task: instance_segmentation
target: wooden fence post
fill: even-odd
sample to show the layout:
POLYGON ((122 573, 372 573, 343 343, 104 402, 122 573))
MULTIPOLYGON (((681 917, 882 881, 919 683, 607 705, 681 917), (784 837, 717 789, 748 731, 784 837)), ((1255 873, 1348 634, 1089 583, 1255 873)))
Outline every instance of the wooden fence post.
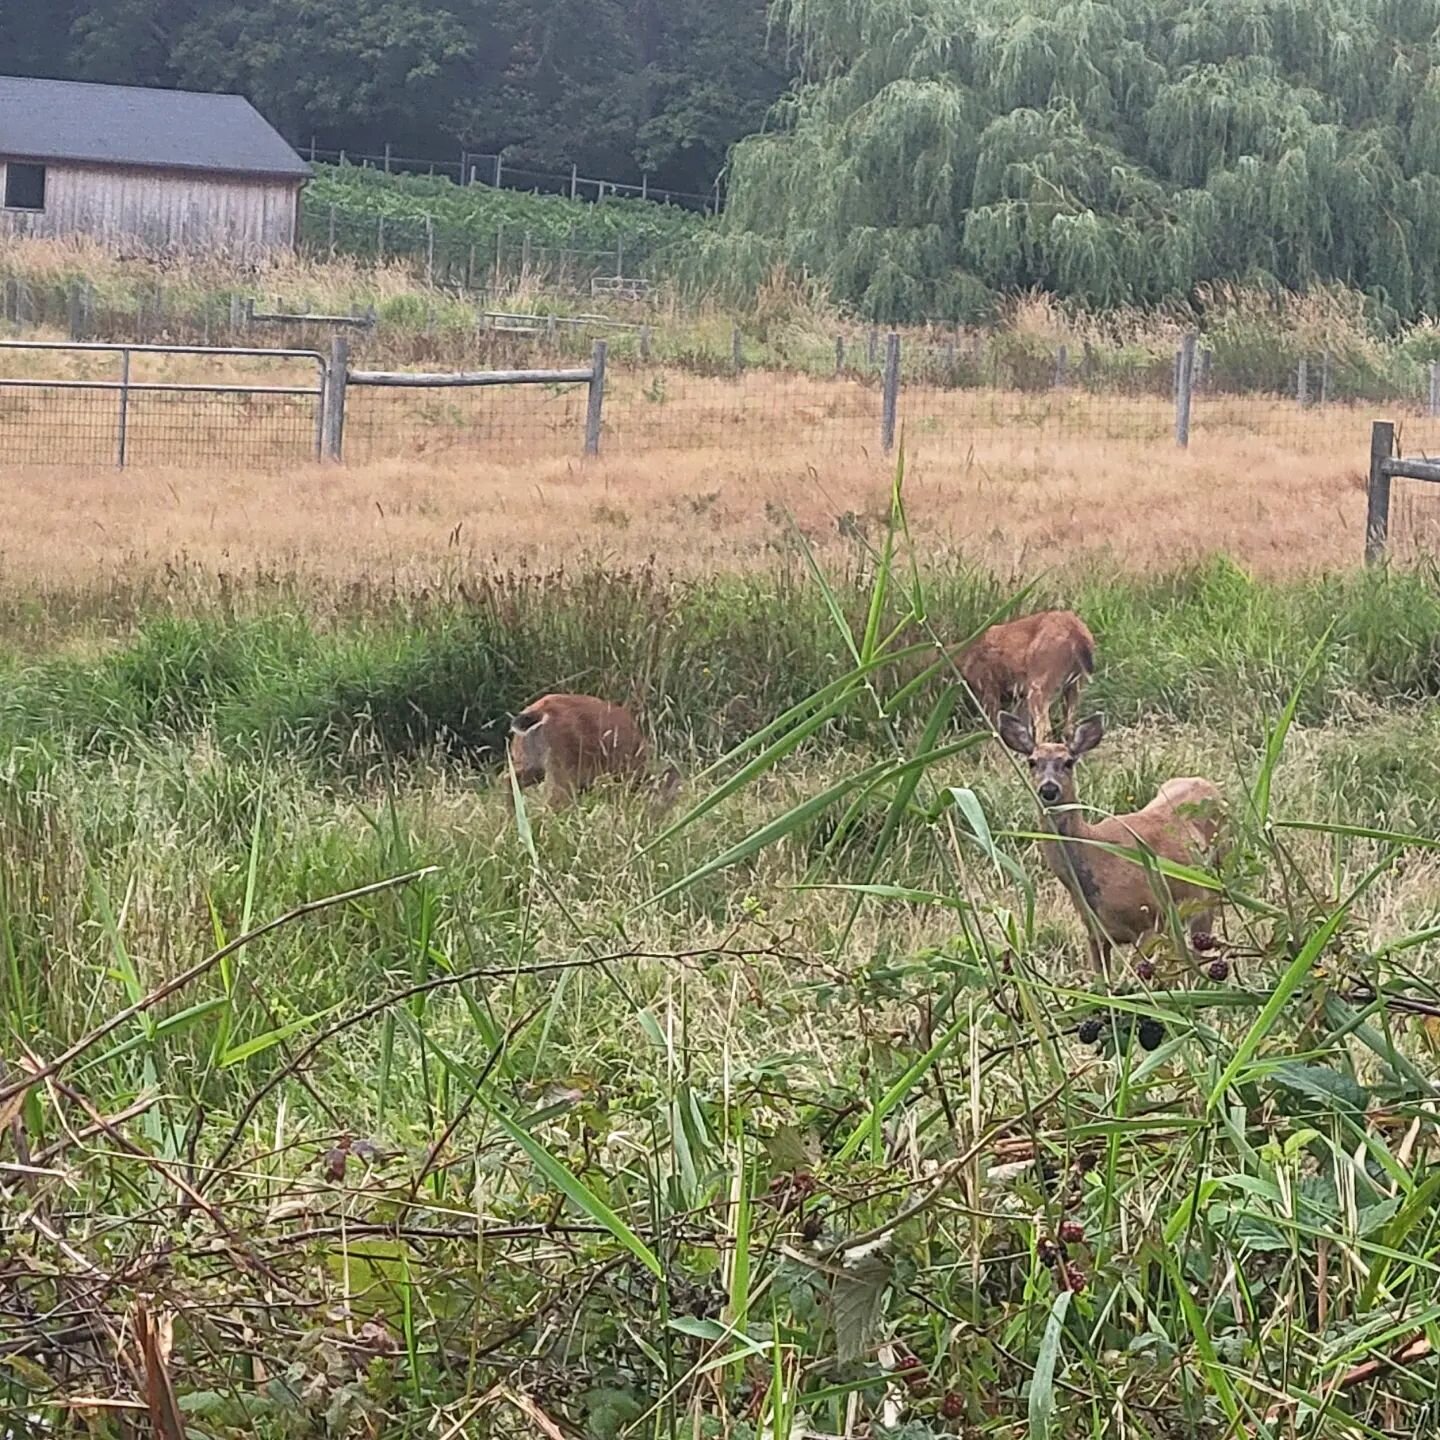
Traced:
POLYGON ((329 362, 324 374, 322 388, 322 458, 338 463, 342 458, 345 403, 348 373, 348 338, 339 333, 332 340, 329 362))
POLYGON ((843 334, 837 334, 835 344, 835 372, 837 376, 844 374, 845 358, 845 343, 843 334))
POLYGON ((1301 356, 1298 362, 1297 370, 1296 387, 1297 405, 1302 409, 1307 408, 1309 403, 1309 374, 1307 357, 1301 356))
POLYGON ((897 332, 891 330, 886 337, 886 346, 882 414, 881 440, 883 453, 889 454, 894 447, 900 377, 900 339, 897 332))
POLYGON ((585 443, 584 449, 587 456, 599 455, 607 352, 607 341, 598 338, 594 343, 592 353, 591 376, 588 389, 585 443))
POLYGON ((1429 385, 1427 413, 1432 418, 1440 416, 1440 363, 1432 362, 1429 367, 1429 385))
POLYGON ((1393 454, 1394 440, 1394 424, 1387 421, 1377 421, 1372 423, 1372 433, 1367 494, 1367 517, 1365 551, 1366 565, 1379 564, 1385 557, 1388 539, 1388 525, 1390 502, 1390 476, 1385 472, 1384 463, 1393 454))
POLYGON ((1193 334, 1187 334, 1183 338, 1175 358, 1175 435, 1177 446, 1188 449, 1190 433, 1196 338, 1193 334))
POLYGON ((651 328, 647 325, 641 328, 639 340, 640 357, 643 362, 648 363, 651 358, 651 328))
POLYGON ((1054 381, 1054 388, 1060 389, 1065 387, 1068 377, 1068 347, 1062 343, 1057 348, 1054 381))
POLYGON ((741 373, 744 363, 743 356, 742 335, 739 327, 735 325, 732 329, 732 370, 737 375, 741 373))

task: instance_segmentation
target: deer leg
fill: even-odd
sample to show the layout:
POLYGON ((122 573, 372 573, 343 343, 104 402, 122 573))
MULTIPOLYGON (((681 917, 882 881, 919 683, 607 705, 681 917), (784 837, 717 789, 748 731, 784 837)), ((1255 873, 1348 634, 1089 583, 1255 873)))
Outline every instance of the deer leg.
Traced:
POLYGON ((1087 934, 1089 957, 1093 968, 1098 975, 1108 978, 1110 957, 1112 948, 1109 940, 1098 930, 1091 928, 1087 934))
POLYGON ((1036 685, 1030 688, 1027 695, 1027 708, 1033 734, 1036 740, 1041 742, 1049 740, 1053 733, 1050 711, 1049 697, 1044 687, 1036 685))
POLYGON ((1073 735, 1081 690, 1081 682, 1078 676, 1072 676, 1066 683, 1063 692, 1064 722, 1064 737, 1073 735))
POLYGON ((578 785, 576 776, 567 769, 554 769, 550 776, 549 799, 553 808, 564 808, 572 804, 582 787, 578 785))

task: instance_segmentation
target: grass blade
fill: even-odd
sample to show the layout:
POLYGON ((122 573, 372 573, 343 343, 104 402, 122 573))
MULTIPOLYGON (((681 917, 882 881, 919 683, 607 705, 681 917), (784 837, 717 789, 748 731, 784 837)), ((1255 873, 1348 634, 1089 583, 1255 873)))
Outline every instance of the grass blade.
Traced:
POLYGON ((1030 1382, 1027 1408, 1029 1440, 1048 1440, 1055 1411, 1054 1378, 1059 1356, 1064 1323, 1072 1293, 1066 1288, 1055 1296, 1040 1343, 1034 1372, 1030 1382))
POLYGON ((527 1156, 544 1177, 588 1218, 606 1229, 654 1275, 663 1281, 664 1270, 655 1254, 625 1222, 526 1130, 481 1096, 482 1102, 504 1132, 527 1156))

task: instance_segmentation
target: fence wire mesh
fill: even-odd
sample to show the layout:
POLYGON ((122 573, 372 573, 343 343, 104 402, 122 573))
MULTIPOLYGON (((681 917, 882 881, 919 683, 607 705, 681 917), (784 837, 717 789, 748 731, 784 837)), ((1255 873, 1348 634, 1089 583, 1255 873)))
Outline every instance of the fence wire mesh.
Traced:
MULTIPOLYGON (((1162 347, 1059 346, 1018 335, 978 336, 929 330, 905 334, 894 347, 882 332, 857 327, 832 336, 742 335, 723 324, 492 308, 435 292, 421 311, 379 317, 346 331, 356 369, 584 369, 599 335, 609 348, 600 437, 601 453, 624 457, 658 451, 875 463, 884 459, 887 367, 894 368, 894 437, 916 461, 936 467, 1048 464, 1064 446, 1066 464, 1099 464, 1116 449, 1164 462, 1177 454, 1177 369, 1162 347)), ((1403 454, 1440 453, 1440 372, 1419 362, 1379 380, 1327 351, 1254 359, 1211 353, 1202 341, 1196 350, 1188 410, 1190 454, 1244 466, 1354 454, 1357 473, 1364 468, 1369 420, 1380 412, 1396 419, 1403 454)), ((130 391, 124 441, 131 464, 220 464, 242 468, 293 464, 316 454, 320 399, 313 363, 193 356, 144 357, 135 353, 134 382, 234 385, 241 394, 130 391)), ((349 387, 344 457, 355 463, 454 454, 506 463, 582 455, 585 441, 586 386, 571 384, 434 390, 349 387)), ((58 367, 8 351, 0 381, 0 447, 12 463, 114 464, 119 444, 118 396, 112 390, 20 389, 3 381, 114 380, 114 359, 78 352, 58 367)), ((257 314, 234 339, 327 350, 336 327, 300 316, 270 317, 257 314)), ((174 296, 142 298, 141 308, 176 329, 197 325, 232 329, 244 305, 210 302, 186 316, 174 296)), ((116 327, 124 340, 144 330, 132 311, 91 308, 88 328, 116 327)))
POLYGON ((580 455, 584 445, 587 387, 570 384, 423 390, 352 385, 347 393, 344 444, 345 459, 358 463, 397 458, 435 458, 453 454, 500 463, 520 464, 529 459, 580 455))

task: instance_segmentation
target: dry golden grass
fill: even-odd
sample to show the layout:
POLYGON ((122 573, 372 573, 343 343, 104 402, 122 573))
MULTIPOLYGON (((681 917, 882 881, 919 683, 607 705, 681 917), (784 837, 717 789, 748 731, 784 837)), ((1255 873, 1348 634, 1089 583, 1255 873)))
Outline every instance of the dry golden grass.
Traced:
MULTIPOLYGON (((206 427, 175 431, 177 442, 211 458, 173 466, 18 466, 7 471, 7 532, 0 556, 10 579, 76 579, 177 557, 221 567, 289 564, 338 578, 380 572, 423 576, 448 558, 552 564, 599 554, 624 562, 654 554, 679 570, 733 567, 764 559, 782 533, 786 511, 821 546, 883 522, 893 464, 879 453, 867 391, 834 383, 790 380, 776 391, 754 376, 741 383, 680 377, 662 404, 616 394, 601 460, 581 461, 578 404, 534 390, 471 402, 491 409, 491 429, 470 425, 463 400, 437 415, 413 397, 365 396, 352 410, 352 452, 392 441, 397 454, 337 468, 299 462, 256 468, 225 459, 235 444, 221 433, 241 419, 210 405, 206 427), (392 423, 363 416, 370 404, 395 407, 392 423)), ((1293 573, 1354 564, 1361 551, 1367 414, 1340 409, 1302 417, 1282 406, 1235 401, 1198 423, 1190 451, 1179 453, 1166 433, 1164 402, 1082 401, 1018 425, 1026 397, 978 397, 1007 413, 997 421, 964 392, 937 393, 927 416, 922 395, 906 397, 907 494, 912 527, 923 543, 957 549, 1005 572, 1087 563, 1098 556, 1123 569, 1153 573, 1220 550, 1264 574, 1293 573)), ((132 429, 132 454, 145 445, 142 426, 132 429)))
MULTIPOLYGON (((184 558, 208 567, 292 566, 336 579, 380 573, 422 579, 448 561, 560 564, 583 555, 627 563, 654 555, 681 572, 748 565, 771 555, 791 516, 822 547, 884 524, 893 465, 879 450, 879 390, 862 381, 749 370, 739 378, 699 376, 674 367, 614 367, 607 388, 602 458, 582 461, 584 387, 464 391, 350 389, 345 467, 314 465, 314 402, 308 398, 137 394, 130 403, 127 470, 114 470, 117 398, 113 392, 29 390, 0 393, 0 453, 19 463, 6 468, 8 519, 0 560, 10 580, 66 583, 184 558)), ((1361 553, 1370 412, 1340 405, 1305 411, 1278 399, 1197 398, 1190 450, 1175 448, 1169 399, 1071 391, 1043 394, 906 386, 900 402, 911 526, 923 545, 953 549, 1006 574, 1095 562, 1134 572, 1161 572, 1221 550, 1264 575, 1352 566, 1361 553)), ((132 380, 313 386, 310 363, 137 355, 132 380)), ((33 377, 111 378, 116 357, 15 352, 33 377)), ((1401 497, 1402 534, 1424 531, 1424 497, 1401 497)), ((1408 421, 1407 450, 1440 439, 1435 423, 1408 421)))

